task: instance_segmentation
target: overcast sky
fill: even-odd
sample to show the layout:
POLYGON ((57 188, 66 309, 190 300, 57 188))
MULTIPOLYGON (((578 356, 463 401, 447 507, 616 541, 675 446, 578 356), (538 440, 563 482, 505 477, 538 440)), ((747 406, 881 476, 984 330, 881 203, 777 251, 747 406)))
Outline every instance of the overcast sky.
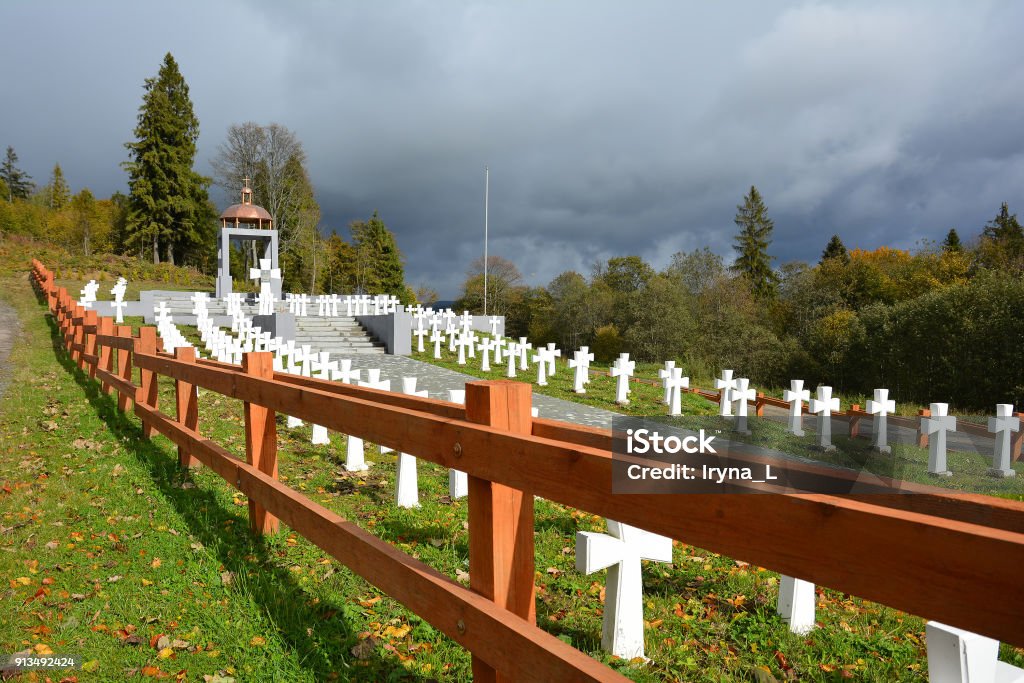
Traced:
MULTIPOLYGON (((24 168, 42 185, 58 161, 75 191, 86 185, 100 197, 126 188, 124 143, 131 139, 144 79, 155 75, 165 52, 173 53, 186 79, 201 127, 197 171, 210 174, 209 162, 232 122, 278 122, 297 132, 305 147, 326 230, 348 235, 347 224, 378 210, 405 253, 407 280, 454 298, 470 261, 482 253, 484 166, 491 168, 490 251, 515 261, 530 284, 545 284, 565 269, 588 273, 594 260, 637 253, 661 268, 675 251, 707 246, 730 260, 736 206, 753 183, 762 193, 775 226, 771 251, 777 261, 816 260, 831 234, 838 233, 849 247, 910 247, 957 227, 964 239, 977 234, 1004 201, 1024 216, 1024 2, 915 2, 600 2, 593 0, 474 2, 67 2, 4 0, 1 5, 0 146, 14 145, 24 168)), ((214 191, 219 206, 236 201, 214 191)))

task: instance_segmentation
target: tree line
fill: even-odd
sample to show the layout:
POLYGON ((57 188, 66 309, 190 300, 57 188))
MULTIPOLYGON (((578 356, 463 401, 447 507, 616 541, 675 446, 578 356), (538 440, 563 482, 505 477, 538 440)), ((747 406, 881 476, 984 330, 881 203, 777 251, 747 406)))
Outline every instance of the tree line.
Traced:
MULTIPOLYGON (((536 343, 555 342, 570 350, 586 344, 605 363, 624 351, 641 361, 677 360, 693 378, 710 378, 723 368, 732 368, 762 387, 782 387, 794 378, 831 385, 847 393, 868 393, 876 387, 889 387, 899 400, 920 402, 945 401, 956 406, 990 410, 994 402, 1024 403, 1024 364, 1018 359, 1024 332, 1024 232, 1007 204, 966 244, 952 228, 941 244, 923 244, 914 252, 882 247, 874 250, 848 249, 837 234, 827 242, 817 263, 792 262, 774 268, 769 250, 773 225, 758 191, 753 187, 736 210, 736 259, 731 265, 706 248, 674 254, 668 266, 659 271, 638 256, 620 256, 595 264, 588 275, 567 270, 542 287, 526 286, 514 264, 498 256, 489 260, 488 311, 506 314, 507 335, 529 337, 536 343)), ((480 312, 482 299, 482 260, 470 267, 457 307, 480 312)))
MULTIPOLYGON (((349 242, 333 231, 327 239, 302 145, 295 133, 277 122, 266 125, 249 122, 231 125, 212 162, 214 174, 209 178, 193 169, 200 128, 187 85, 173 56, 167 53, 155 77, 145 79, 133 140, 125 144, 129 158, 122 165, 127 174, 128 192, 98 201, 86 187, 73 197, 58 163, 48 184, 37 191, 30 176, 19 168, 17 153, 9 146, 0 172, 0 216, 0 231, 37 237, 88 253, 110 251, 152 261, 192 266, 209 275, 216 271, 218 211, 208 194, 214 184, 234 197, 248 178, 256 203, 267 209, 279 234, 280 258, 286 291, 395 294, 408 303, 416 296, 405 285, 403 260, 393 235, 376 211, 368 220, 351 222, 349 242)), ((232 244, 232 270, 238 289, 245 289, 249 267, 259 265, 255 243, 232 244)))

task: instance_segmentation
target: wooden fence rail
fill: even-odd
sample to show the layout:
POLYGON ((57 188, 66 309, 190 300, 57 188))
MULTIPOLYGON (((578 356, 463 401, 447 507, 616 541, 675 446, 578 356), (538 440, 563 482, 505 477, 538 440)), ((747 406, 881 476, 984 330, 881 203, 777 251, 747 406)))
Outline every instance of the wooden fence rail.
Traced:
POLYGON ((474 675, 479 680, 624 680, 620 675, 534 625, 533 495, 545 498, 932 619, 1024 646, 1024 581, 1024 503, 915 485, 913 494, 838 496, 820 494, 612 495, 611 432, 530 417, 530 385, 505 381, 469 383, 466 406, 273 372, 270 353, 246 353, 242 367, 199 358, 180 348, 174 355, 160 352, 153 327, 142 327, 134 338, 124 328, 87 315, 41 263, 33 261, 32 280, 49 305, 66 350, 81 368, 118 394, 118 406, 139 416, 146 436, 159 431, 177 445, 182 466, 206 465, 249 498, 251 525, 256 532, 273 531, 279 519, 471 651, 474 675), (276 416, 280 412, 469 473, 470 589, 463 587, 276 481, 276 416), (195 398, 198 387, 244 402, 247 461, 240 460, 204 436, 195 398), (161 411, 157 401, 160 377, 175 382, 175 418, 161 411))

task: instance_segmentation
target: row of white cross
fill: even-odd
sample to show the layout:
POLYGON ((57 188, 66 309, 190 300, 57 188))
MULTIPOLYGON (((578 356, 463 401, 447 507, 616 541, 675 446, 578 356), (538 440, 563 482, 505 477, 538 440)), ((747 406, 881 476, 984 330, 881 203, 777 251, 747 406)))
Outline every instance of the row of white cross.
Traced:
MULTIPOLYGON (((530 354, 533 345, 524 336, 515 341, 500 335, 479 336, 466 325, 447 334, 434 327, 428 339, 433 345, 433 358, 441 359, 443 346, 447 344, 449 351, 458 353, 457 363, 463 365, 480 353, 480 370, 490 372, 492 363, 500 366, 504 358, 507 362, 506 377, 517 378, 517 371, 528 371, 530 359, 537 367, 537 386, 546 386, 548 377, 553 376, 557 368, 556 359, 563 354, 552 342, 530 354)), ((814 399, 802 380, 793 380, 782 397, 790 406, 788 430, 797 437, 806 436, 802 426, 804 403, 816 418, 817 448, 832 451, 831 414, 840 410, 840 400, 832 395, 832 387, 824 385, 817 386, 814 399)), ((748 434, 749 403, 757 400, 757 393, 750 385, 749 378, 735 378, 733 369, 725 369, 714 385, 719 391, 719 416, 731 417, 735 406, 735 431, 748 434)), ((1010 466, 1012 432, 1020 431, 1020 423, 1010 404, 997 404, 995 417, 989 420, 989 430, 997 435, 991 475, 1013 477, 1015 472, 1010 466)), ((956 418, 948 415, 948 403, 932 403, 931 416, 923 422, 925 433, 930 435, 929 473, 950 476, 946 466, 946 432, 955 431, 956 418)), ((889 398, 889 389, 874 389, 873 398, 867 401, 866 412, 873 416, 873 448, 882 453, 889 453, 887 418, 896 411, 895 401, 889 398)), ((667 361, 659 372, 669 416, 681 416, 681 392, 689 387, 689 379, 673 361, 667 361)), ((635 370, 635 361, 630 361, 628 353, 622 353, 611 366, 608 374, 616 379, 616 404, 629 404, 630 380, 635 370)), ((583 394, 590 379, 589 366, 595 356, 584 345, 567 362, 574 371, 574 392, 583 394)), ((427 329, 419 326, 413 333, 417 338, 417 351, 423 352, 427 329)))
MULTIPOLYGON (((123 312, 127 304, 124 299, 124 295, 127 288, 127 280, 123 277, 118 277, 117 281, 110 291, 113 298, 111 305, 115 310, 115 321, 118 325, 123 323, 123 312)), ((97 302, 96 294, 99 288, 99 283, 95 280, 90 280, 83 288, 80 292, 80 296, 79 305, 86 309, 91 309, 93 303, 97 302)))
POLYGON ((317 309, 316 315, 322 317, 338 317, 342 305, 345 309, 345 315, 349 317, 375 315, 385 315, 397 312, 401 304, 400 300, 394 295, 351 295, 341 296, 337 294, 325 294, 313 296, 302 293, 289 293, 284 296, 289 312, 298 317, 305 317, 309 315, 310 303, 315 302, 317 309))

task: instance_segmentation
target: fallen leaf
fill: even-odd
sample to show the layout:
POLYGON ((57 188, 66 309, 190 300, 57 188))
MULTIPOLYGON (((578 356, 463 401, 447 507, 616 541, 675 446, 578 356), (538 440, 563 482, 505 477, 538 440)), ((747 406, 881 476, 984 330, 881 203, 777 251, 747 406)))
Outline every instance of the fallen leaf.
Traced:
POLYGON ((170 647, 165 647, 159 651, 158 656, 159 659, 167 659, 173 656, 174 652, 170 647))
POLYGON ((356 659, 363 660, 369 659, 373 654, 377 644, 377 640, 370 636, 369 638, 362 640, 351 648, 350 652, 356 659))
POLYGON ((223 571, 220 576, 222 586, 227 586, 232 584, 234 577, 234 573, 229 571, 223 571))
POLYGON ((108 583, 112 583, 120 581, 123 577, 124 576, 118 575, 113 575, 115 576, 108 577, 107 581, 108 583))
POLYGON ((250 645, 258 647, 266 646, 266 641, 264 637, 256 636, 250 640, 250 645))

